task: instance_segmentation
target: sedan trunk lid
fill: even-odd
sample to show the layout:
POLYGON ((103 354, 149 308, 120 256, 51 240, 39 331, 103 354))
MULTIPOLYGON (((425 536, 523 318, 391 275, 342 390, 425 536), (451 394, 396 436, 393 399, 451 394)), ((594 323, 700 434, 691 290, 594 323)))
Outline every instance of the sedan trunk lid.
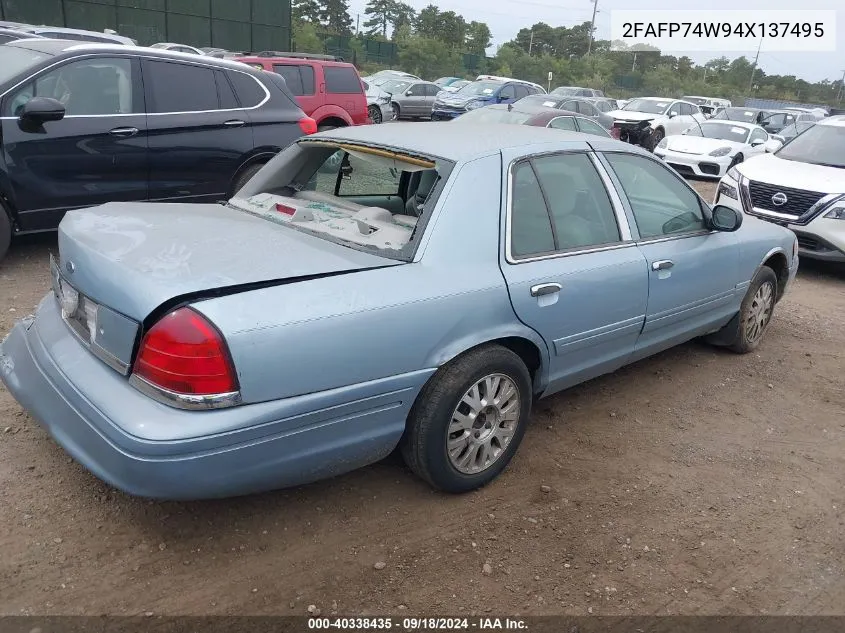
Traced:
POLYGON ((217 294, 252 285, 281 283, 322 276, 352 272, 398 264, 402 262, 362 252, 217 204, 157 203, 110 203, 98 207, 72 211, 66 215, 59 228, 60 271, 65 280, 77 290, 95 301, 140 323, 158 307, 180 297, 199 297, 205 293, 217 294))

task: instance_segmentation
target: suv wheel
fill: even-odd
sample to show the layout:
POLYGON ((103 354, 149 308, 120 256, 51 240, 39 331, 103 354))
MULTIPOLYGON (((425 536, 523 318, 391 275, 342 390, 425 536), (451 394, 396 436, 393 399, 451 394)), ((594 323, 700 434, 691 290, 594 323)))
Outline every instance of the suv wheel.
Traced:
POLYGON ((264 165, 263 163, 251 165, 244 169, 235 181, 231 193, 232 197, 241 190, 264 165))

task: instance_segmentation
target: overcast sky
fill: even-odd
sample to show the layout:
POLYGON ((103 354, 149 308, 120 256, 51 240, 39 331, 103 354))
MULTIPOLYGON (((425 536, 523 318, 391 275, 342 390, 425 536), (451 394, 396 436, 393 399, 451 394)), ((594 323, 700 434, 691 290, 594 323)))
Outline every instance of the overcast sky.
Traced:
MULTIPOLYGON (((528 27, 537 22, 545 22, 553 26, 571 26, 590 20, 593 6, 590 0, 458 0, 440 0, 433 2, 443 11, 452 10, 464 16, 467 21, 475 20, 487 22, 492 32, 494 45, 487 53, 493 55, 497 46, 512 39, 521 28, 528 27)), ((726 9, 760 10, 760 19, 765 20, 765 9, 840 9, 840 0, 709 0, 705 3, 691 2, 687 6, 674 0, 598 0, 598 13, 596 19, 597 39, 610 39, 610 11, 614 9, 694 9, 707 8, 714 11, 714 20, 719 20, 718 11, 726 9)), ((811 82, 827 79, 834 80, 841 78, 845 65, 845 10, 837 11, 837 53, 803 53, 768 51, 764 40, 758 64, 767 74, 794 75, 811 82)), ((355 19, 359 13, 362 25, 365 19, 363 12, 367 0, 350 0, 350 11, 355 19)), ((697 63, 703 63, 714 57, 719 57, 719 53, 697 53, 688 55, 697 63)), ((750 59, 754 58, 758 41, 754 41, 747 53, 723 52, 731 59, 744 54, 750 59)), ((405 0, 418 10, 429 4, 429 0, 405 0)), ((680 57, 684 52, 671 52, 680 57)))

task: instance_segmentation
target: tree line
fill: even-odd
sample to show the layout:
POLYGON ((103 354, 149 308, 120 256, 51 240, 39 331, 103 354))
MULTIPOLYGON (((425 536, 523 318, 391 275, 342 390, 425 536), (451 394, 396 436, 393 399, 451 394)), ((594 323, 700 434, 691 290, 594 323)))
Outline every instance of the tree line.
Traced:
POLYGON ((514 77, 546 85, 549 71, 553 74, 552 86, 575 85, 600 89, 611 96, 654 95, 673 97, 691 94, 727 98, 740 103, 745 96, 835 105, 845 97, 840 79, 810 83, 794 75, 769 75, 744 56, 733 60, 721 56, 699 65, 686 56, 663 55, 657 50, 624 50, 624 45, 617 42, 612 51, 610 40, 595 40, 590 44, 590 22, 572 26, 553 26, 540 22, 519 31, 514 39, 500 46, 493 57, 485 56, 493 35, 485 22, 470 21, 453 11, 442 11, 432 3, 418 12, 402 0, 369 0, 362 19, 353 20, 347 0, 294 0, 292 7, 295 47, 300 52, 324 52, 320 33, 388 41, 397 44, 399 68, 430 79, 450 75, 471 77, 481 72, 514 77), (465 53, 481 56, 481 66, 470 73, 462 66, 465 53))

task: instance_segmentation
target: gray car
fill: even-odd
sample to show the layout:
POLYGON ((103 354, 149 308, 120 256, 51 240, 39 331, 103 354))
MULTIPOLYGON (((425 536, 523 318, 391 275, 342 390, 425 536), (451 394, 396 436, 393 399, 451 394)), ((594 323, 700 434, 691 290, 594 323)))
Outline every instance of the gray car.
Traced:
POLYGON ((392 120, 394 116, 393 110, 391 106, 391 94, 372 84, 365 80, 362 80, 365 90, 365 94, 367 101, 369 119, 375 124, 378 124, 392 120))
POLYGON ((440 87, 433 83, 424 81, 403 81, 402 80, 384 83, 381 88, 391 93, 391 99, 394 116, 397 120, 401 118, 430 118, 436 95, 441 91, 440 87))

